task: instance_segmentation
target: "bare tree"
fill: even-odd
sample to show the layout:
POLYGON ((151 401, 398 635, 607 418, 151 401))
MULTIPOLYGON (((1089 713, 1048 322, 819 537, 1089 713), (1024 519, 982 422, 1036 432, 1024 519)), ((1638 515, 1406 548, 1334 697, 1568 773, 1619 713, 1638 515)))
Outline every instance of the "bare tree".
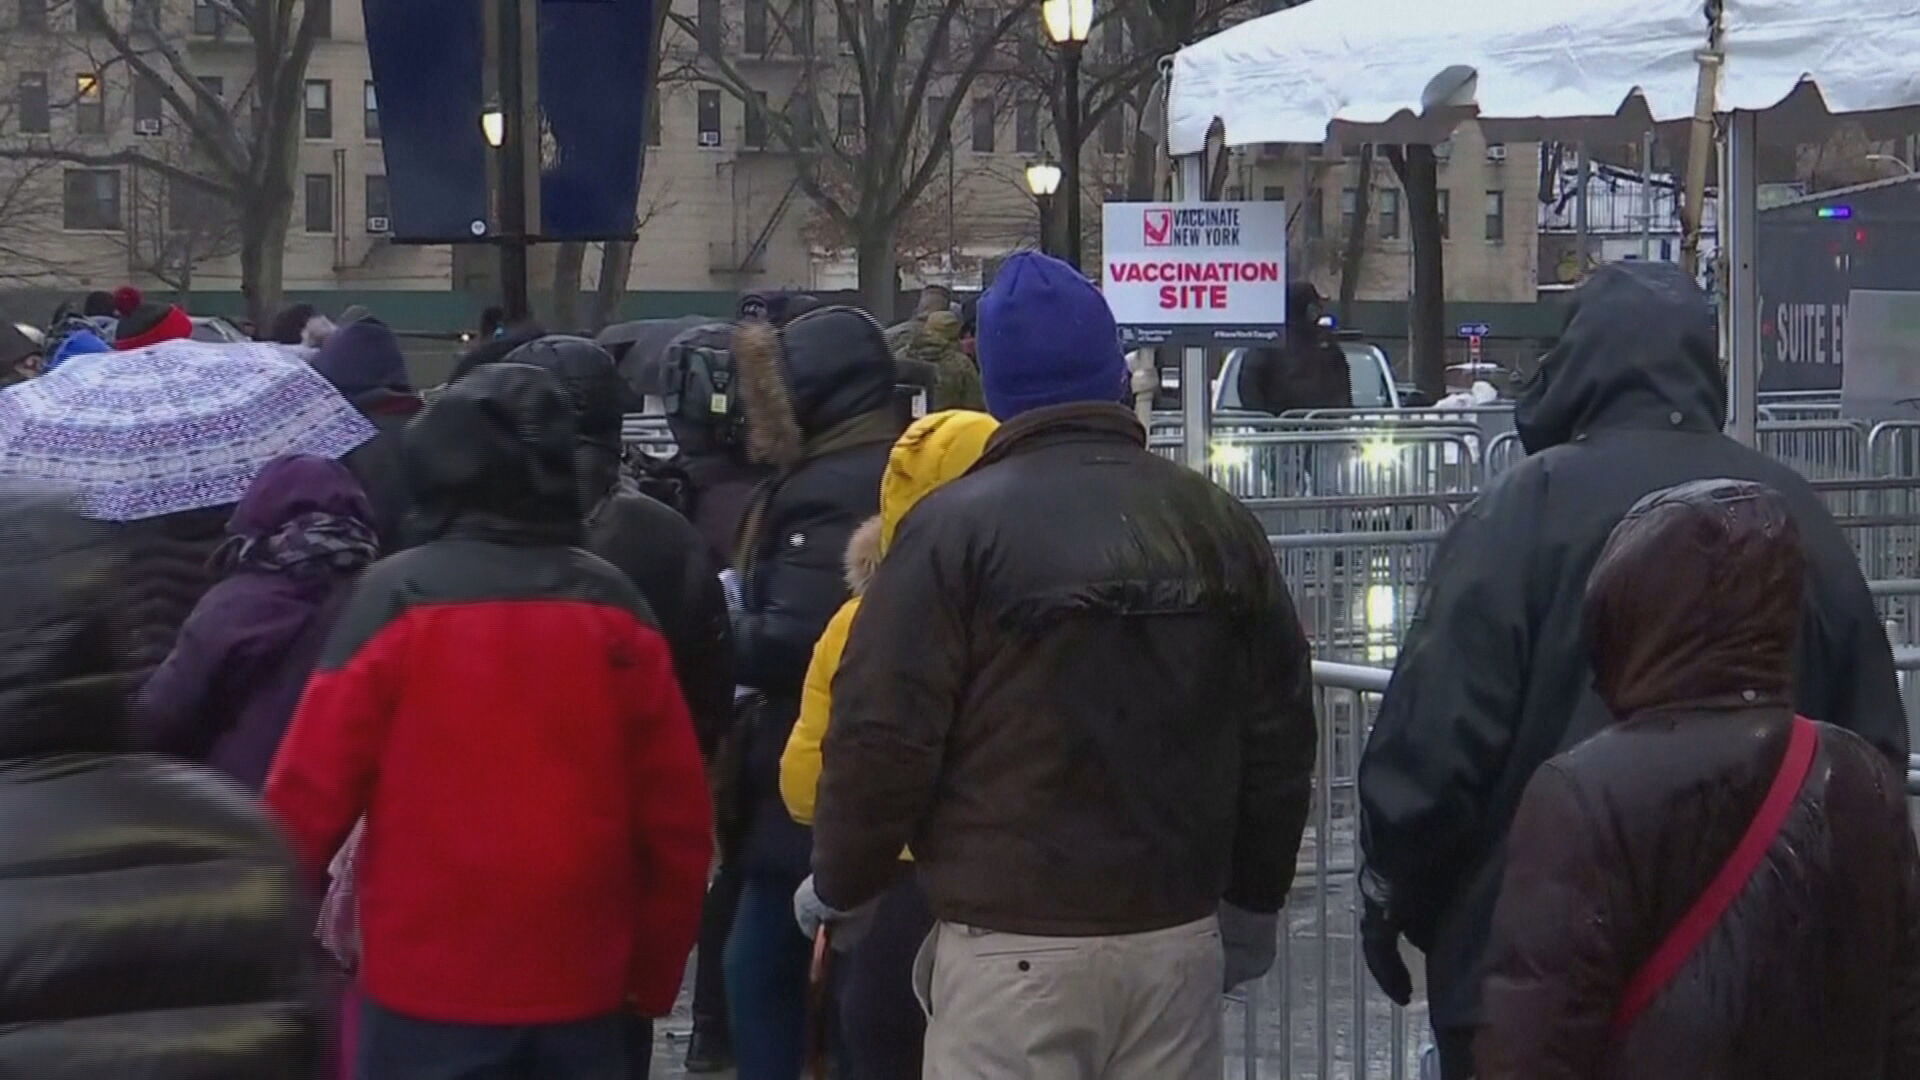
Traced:
POLYGON ((1438 161, 1433 147, 1427 143, 1385 147, 1386 155, 1405 193, 1413 255, 1413 277, 1410 303, 1411 373, 1417 387, 1436 400, 1445 393, 1446 359, 1444 245, 1438 195, 1438 161))
MULTIPOLYGON (((589 314, 588 329, 596 333, 611 323, 618 314, 619 301, 625 291, 631 268, 632 251, 635 241, 604 242, 601 246, 599 269, 600 275, 589 314)), ((663 184, 658 191, 651 194, 642 189, 635 221, 636 236, 644 232, 649 223, 673 210, 678 203, 670 198, 671 184, 663 184)))
POLYGON ((64 268, 51 254, 62 249, 58 239, 62 211, 60 167, 49 161, 0 161, 0 281, 29 281, 59 274, 64 268))
POLYGON ((794 160, 799 187, 826 220, 822 229, 846 237, 855 253, 863 300, 883 321, 892 317, 898 283, 899 233, 943 170, 957 119, 979 95, 999 95, 1004 71, 1000 47, 1015 27, 1037 20, 1038 0, 1022 0, 994 9, 958 0, 831 0, 832 40, 822 57, 810 2, 799 0, 787 7, 767 3, 770 36, 788 43, 800 65, 790 93, 783 101, 760 95, 765 88, 749 80, 729 53, 727 32, 681 13, 669 15, 680 36, 670 48, 666 78, 714 85, 743 103, 769 138, 794 160), (820 102, 835 101, 835 131, 822 131, 820 102))
POLYGON ((295 192, 296 153, 304 124, 303 84, 324 9, 301 0, 204 0, 223 34, 244 38, 252 52, 247 82, 231 105, 203 83, 184 52, 183 8, 136 2, 131 20, 115 21, 104 0, 72 0, 84 31, 73 38, 100 71, 120 65, 156 89, 171 124, 184 132, 196 163, 193 169, 138 147, 98 150, 76 146, 0 146, 0 158, 39 158, 97 167, 134 167, 201 190, 228 206, 236 219, 242 285, 251 318, 264 324, 282 298, 284 253, 295 192))
MULTIPOLYGON (((129 170, 122 239, 131 272, 154 278, 174 291, 183 306, 190 305, 196 270, 204 264, 240 253, 242 245, 239 223, 230 206, 209 190, 210 185, 184 182, 173 175, 138 167, 129 170)), ((197 171, 197 155, 189 139, 179 138, 148 154, 186 171, 197 171)))
POLYGON ((1356 298, 1367 249, 1366 238, 1371 209, 1374 180, 1375 148, 1371 143, 1360 146, 1356 170, 1352 212, 1349 216, 1342 207, 1346 232, 1340 266, 1338 292, 1339 318, 1343 325, 1352 322, 1352 306, 1356 298))

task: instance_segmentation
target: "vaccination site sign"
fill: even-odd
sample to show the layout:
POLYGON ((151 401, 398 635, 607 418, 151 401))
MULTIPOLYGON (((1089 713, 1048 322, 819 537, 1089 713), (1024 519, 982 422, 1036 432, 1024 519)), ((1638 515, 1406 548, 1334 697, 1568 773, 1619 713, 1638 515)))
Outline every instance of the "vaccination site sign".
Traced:
POLYGON ((1102 289, 1129 345, 1225 346, 1276 342, 1283 334, 1286 305, 1286 205, 1276 201, 1191 204, 1107 203, 1103 209, 1102 289))

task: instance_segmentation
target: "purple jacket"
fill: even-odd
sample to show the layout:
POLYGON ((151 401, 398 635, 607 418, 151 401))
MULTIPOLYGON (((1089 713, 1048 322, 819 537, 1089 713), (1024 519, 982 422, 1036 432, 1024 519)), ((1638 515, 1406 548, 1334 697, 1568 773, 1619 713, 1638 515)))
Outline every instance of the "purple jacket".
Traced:
MULTIPOLYGON (((143 746, 214 766, 257 792, 261 787, 336 615, 348 595, 356 570, 307 565, 297 573, 268 569, 243 558, 201 599, 185 623, 170 655, 149 680, 139 698, 136 721, 143 746)), ((227 531, 231 538, 268 539, 303 515, 326 514, 355 521, 371 532, 373 515, 360 485, 340 462, 298 455, 267 464, 236 508, 227 531)))

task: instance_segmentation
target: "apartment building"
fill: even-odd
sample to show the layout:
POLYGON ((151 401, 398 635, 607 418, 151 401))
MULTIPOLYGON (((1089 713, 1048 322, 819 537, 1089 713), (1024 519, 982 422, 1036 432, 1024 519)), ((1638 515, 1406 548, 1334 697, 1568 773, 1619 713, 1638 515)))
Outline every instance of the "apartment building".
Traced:
MULTIPOLYGON (((12 256, 0 276, 29 285, 92 286, 129 279, 163 283, 191 263, 194 288, 236 288, 238 275, 230 217, 191 188, 150 169, 119 165, 0 161, 0 189, 15 193, 12 208, 0 201, 0 229, 12 256)), ((322 29, 302 89, 302 129, 285 266, 287 288, 443 288, 449 280, 449 250, 390 245, 378 104, 370 75, 359 4, 309 0, 322 29)), ((133 152, 193 169, 194 148, 156 86, 136 76, 71 0, 0 0, 0 146, 76 152, 92 159, 133 152)), ((244 126, 253 61, 251 44, 211 0, 108 0, 108 17, 142 49, 153 47, 152 22, 181 54, 200 83, 244 126)))

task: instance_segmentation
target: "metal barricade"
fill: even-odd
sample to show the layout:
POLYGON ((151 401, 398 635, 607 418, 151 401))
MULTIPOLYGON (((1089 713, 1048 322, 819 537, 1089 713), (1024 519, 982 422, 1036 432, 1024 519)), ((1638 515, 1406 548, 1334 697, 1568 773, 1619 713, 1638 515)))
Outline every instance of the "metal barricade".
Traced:
POLYGON ((1784 421, 1760 424, 1758 430, 1758 448, 1764 453, 1793 468, 1809 480, 1852 479, 1867 477, 1867 434, 1861 425, 1848 421, 1836 419, 1784 421))
MULTIPOLYGON (((1424 993, 1419 988, 1409 1009, 1396 1008, 1375 989, 1359 945, 1360 906, 1356 884, 1358 816, 1353 790, 1358 760, 1390 674, 1385 668, 1318 662, 1314 664, 1316 710, 1320 721, 1320 744, 1313 803, 1293 890, 1283 917, 1282 938, 1273 972, 1228 997, 1225 1019, 1229 1034, 1226 1076, 1261 1080, 1361 1080, 1375 1077, 1402 1080, 1417 1074, 1419 1048, 1428 1040, 1424 993)), ((1416 988, 1425 985, 1416 968, 1416 988)))
MULTIPOLYGON (((1473 492, 1479 489, 1481 464, 1475 435, 1443 429, 1395 427, 1319 430, 1248 434, 1223 434, 1213 439, 1209 471, 1211 478, 1229 493, 1244 499, 1332 496, 1351 497, 1473 492)), ((1149 441, 1154 452, 1177 458, 1179 441, 1162 436, 1149 441)))
POLYGON ((1381 531, 1268 537, 1315 656, 1326 660, 1389 665, 1397 658, 1400 639, 1415 613, 1442 531, 1381 531))
POLYGON ((1525 446, 1517 432, 1509 432, 1495 438, 1488 446, 1484 464, 1484 473, 1486 480, 1490 481, 1524 459, 1528 455, 1525 446))

